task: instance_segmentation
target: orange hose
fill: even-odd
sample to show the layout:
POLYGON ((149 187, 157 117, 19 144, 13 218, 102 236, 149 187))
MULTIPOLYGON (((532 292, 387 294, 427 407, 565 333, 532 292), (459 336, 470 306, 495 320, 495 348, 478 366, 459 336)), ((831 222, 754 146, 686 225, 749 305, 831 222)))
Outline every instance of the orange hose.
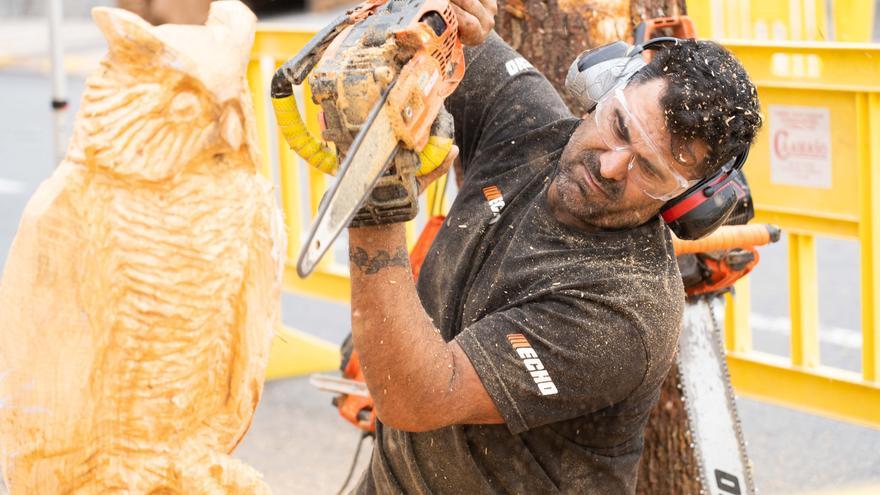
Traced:
POLYGON ((763 245, 779 240, 780 229, 774 225, 766 224, 755 224, 751 225, 729 226, 721 226, 714 232, 708 236, 698 240, 680 240, 673 235, 673 245, 676 255, 689 254, 736 248, 744 248, 763 245))

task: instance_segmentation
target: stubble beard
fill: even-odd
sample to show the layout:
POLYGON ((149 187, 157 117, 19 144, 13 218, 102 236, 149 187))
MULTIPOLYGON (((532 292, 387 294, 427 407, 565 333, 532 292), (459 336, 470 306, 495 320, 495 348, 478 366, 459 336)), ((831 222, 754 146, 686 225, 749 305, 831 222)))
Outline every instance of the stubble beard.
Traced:
POLYGON ((556 208, 561 208, 588 227, 603 230, 615 230, 637 227, 659 211, 659 207, 649 215, 641 208, 629 208, 622 204, 626 182, 604 179, 600 172, 599 154, 594 150, 585 150, 574 160, 560 160, 559 170, 555 179, 559 202, 556 208), (595 183, 604 193, 591 189, 583 180, 582 175, 584 167, 595 183))

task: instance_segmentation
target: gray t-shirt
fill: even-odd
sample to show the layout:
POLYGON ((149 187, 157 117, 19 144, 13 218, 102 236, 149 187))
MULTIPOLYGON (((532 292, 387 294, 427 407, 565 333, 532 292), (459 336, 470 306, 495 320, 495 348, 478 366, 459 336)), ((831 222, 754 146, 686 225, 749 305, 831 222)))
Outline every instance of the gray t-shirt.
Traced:
POLYGON ((562 151, 577 124, 548 81, 493 33, 485 43, 466 52, 468 67, 464 81, 446 103, 454 117, 464 170, 464 184, 421 269, 418 290, 423 306, 447 341, 458 340, 504 419, 504 425, 457 425, 423 433, 409 433, 378 424, 372 461, 355 492, 420 494, 547 493, 610 494, 633 493, 645 423, 673 359, 685 296, 667 230, 658 217, 635 229, 612 232, 583 232, 559 223, 546 205, 546 193, 562 151))

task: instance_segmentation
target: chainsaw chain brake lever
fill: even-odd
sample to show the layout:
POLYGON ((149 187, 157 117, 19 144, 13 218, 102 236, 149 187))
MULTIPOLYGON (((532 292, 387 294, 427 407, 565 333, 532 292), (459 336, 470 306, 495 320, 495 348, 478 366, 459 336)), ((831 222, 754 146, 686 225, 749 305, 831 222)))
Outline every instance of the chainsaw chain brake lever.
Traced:
POLYGON ((338 35, 348 27, 369 16, 379 6, 383 4, 388 0, 368 0, 336 17, 333 21, 323 28, 292 58, 287 61, 276 71, 271 83, 271 98, 281 98, 292 95, 292 86, 301 84, 319 61, 326 49, 338 35))
POLYGON ((353 23, 349 12, 339 16, 321 30, 292 58, 287 61, 276 71, 271 83, 271 98, 282 98, 292 95, 292 86, 301 84, 312 70, 320 59, 327 47, 342 31, 353 23))

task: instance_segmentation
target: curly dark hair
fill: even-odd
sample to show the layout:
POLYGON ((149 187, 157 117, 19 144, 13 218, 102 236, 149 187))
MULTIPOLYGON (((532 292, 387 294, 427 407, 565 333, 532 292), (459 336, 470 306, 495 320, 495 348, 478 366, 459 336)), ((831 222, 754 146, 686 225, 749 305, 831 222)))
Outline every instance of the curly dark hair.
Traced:
POLYGON ((756 89, 739 61, 725 48, 712 41, 682 40, 678 43, 656 51, 650 63, 636 73, 631 81, 639 83, 661 77, 667 81, 661 100, 666 125, 672 136, 672 155, 683 163, 694 163, 691 145, 695 140, 702 140, 709 148, 706 158, 700 166, 701 177, 710 174, 749 147, 754 140, 762 121, 756 89))

